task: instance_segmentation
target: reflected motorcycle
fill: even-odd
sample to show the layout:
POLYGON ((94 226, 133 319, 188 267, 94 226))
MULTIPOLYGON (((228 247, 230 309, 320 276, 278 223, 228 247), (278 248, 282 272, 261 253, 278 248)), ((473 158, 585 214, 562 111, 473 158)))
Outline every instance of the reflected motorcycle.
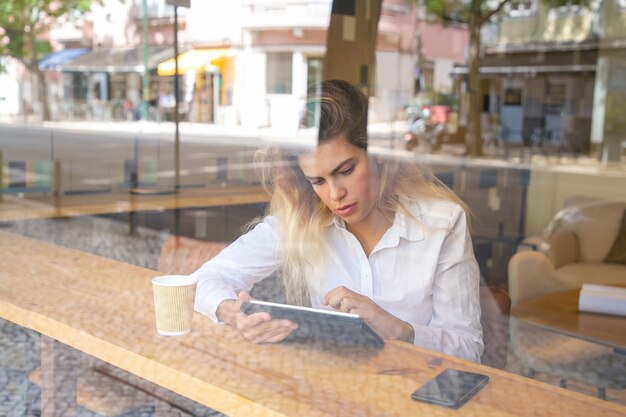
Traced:
POLYGON ((441 123, 435 123, 423 117, 419 117, 414 119, 407 124, 407 129, 403 137, 404 139, 404 148, 409 151, 414 150, 418 145, 422 148, 425 148, 427 152, 436 151, 441 145, 440 138, 443 134, 445 130, 445 125, 441 123))

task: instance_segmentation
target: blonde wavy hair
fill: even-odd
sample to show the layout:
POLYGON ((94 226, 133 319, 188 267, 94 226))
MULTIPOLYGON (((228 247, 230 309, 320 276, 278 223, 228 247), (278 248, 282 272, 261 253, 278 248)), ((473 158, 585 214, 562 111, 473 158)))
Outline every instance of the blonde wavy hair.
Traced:
MULTIPOLYGON (((285 290, 286 303, 310 306, 310 291, 320 287, 323 277, 319 268, 323 263, 324 240, 325 230, 333 220, 334 214, 318 197, 298 165, 298 156, 302 151, 271 148, 257 152, 257 162, 262 169, 262 182, 272 197, 266 214, 276 217, 279 236, 277 248, 285 290)), ((301 121, 302 127, 311 127, 315 122, 313 107, 319 110, 318 146, 336 140, 344 140, 357 147, 367 150, 367 97, 351 84, 340 80, 327 80, 307 99, 307 109, 301 121)), ((377 202, 383 213, 395 213, 399 211, 412 218, 408 208, 403 205, 402 200, 414 200, 420 197, 431 197, 453 201, 467 210, 465 204, 447 187, 428 171, 421 169, 412 161, 376 157, 379 165, 380 185, 377 202)))

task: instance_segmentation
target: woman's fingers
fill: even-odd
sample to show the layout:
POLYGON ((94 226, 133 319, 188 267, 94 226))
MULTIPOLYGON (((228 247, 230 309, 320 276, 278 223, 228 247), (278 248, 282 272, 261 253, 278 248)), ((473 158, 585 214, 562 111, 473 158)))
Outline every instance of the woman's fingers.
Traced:
POLYGON ((338 310, 342 312, 351 313, 352 313, 354 308, 355 308, 355 300, 349 297, 345 297, 340 300, 338 310))
POLYGON ((272 320, 248 330, 244 335, 247 339, 256 343, 278 342, 282 340, 298 327, 292 322, 285 320, 272 320))
POLYGON ((241 330, 254 327, 264 322, 270 321, 271 317, 268 313, 264 312, 260 312, 248 315, 239 311, 236 315, 236 319, 237 327, 241 330))
POLYGON ((252 299, 250 295, 247 291, 240 291, 237 295, 238 299, 236 300, 236 304, 237 310, 240 310, 243 303, 251 300, 252 299))
POLYGON ((252 298, 248 292, 244 290, 242 290, 237 294, 238 298, 238 301, 241 303, 248 301, 250 301, 252 298))
POLYGON ((357 294, 343 286, 335 288, 327 293, 324 298, 324 304, 332 307, 340 311, 342 301, 344 298, 352 296, 357 295, 357 294))
POLYGON ((241 312, 237 314, 237 327, 246 339, 256 343, 273 342, 281 341, 297 328, 297 325, 288 320, 271 320, 269 313, 255 313, 250 315, 246 315, 241 312))
POLYGON ((414 329, 410 324, 403 321, 385 310, 368 297, 355 292, 345 287, 341 286, 328 292, 324 298, 324 304, 332 307, 339 311, 360 315, 359 316, 380 336, 387 339, 399 339, 412 343, 414 336, 414 329))
MULTIPOLYGON (((275 342, 281 341, 288 336, 291 332, 297 328, 297 325, 288 320, 272 320, 270 314, 265 312, 261 312, 248 315, 240 311, 235 316, 237 328, 246 339, 256 343, 275 342)), ((245 302, 251 299, 249 293, 245 291, 238 292, 238 301, 239 307, 245 302)))
POLYGON ((274 343, 279 342, 286 338, 291 332, 297 328, 293 323, 289 322, 289 325, 285 325, 273 326, 269 327, 259 334, 253 339, 248 339, 256 343, 274 343))
POLYGON ((373 304, 372 300, 345 287, 341 286, 328 292, 324 298, 324 304, 332 307, 337 310, 342 312, 360 314, 355 311, 358 310, 363 311, 367 309, 368 305, 373 304))

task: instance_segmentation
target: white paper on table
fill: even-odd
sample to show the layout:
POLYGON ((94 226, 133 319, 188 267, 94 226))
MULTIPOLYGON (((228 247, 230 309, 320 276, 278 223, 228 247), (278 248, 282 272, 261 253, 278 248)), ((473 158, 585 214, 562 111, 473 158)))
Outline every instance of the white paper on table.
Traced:
POLYGON ((608 314, 626 316, 626 288, 612 286, 592 284, 583 284, 580 294, 578 309, 582 311, 608 314))

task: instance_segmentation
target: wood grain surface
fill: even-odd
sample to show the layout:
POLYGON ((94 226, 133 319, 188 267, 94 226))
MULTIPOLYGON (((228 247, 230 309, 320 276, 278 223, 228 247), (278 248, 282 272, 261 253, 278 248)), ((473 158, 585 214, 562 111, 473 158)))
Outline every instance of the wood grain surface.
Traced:
POLYGON ((193 189, 181 189, 178 194, 148 194, 114 193, 83 195, 64 196, 59 198, 49 197, 43 197, 23 199, 8 196, 4 196, 0 201, 0 221, 12 221, 29 219, 63 217, 158 210, 185 208, 261 203, 269 201, 269 196, 261 186, 242 185, 238 186, 229 185, 228 187, 216 187, 193 189))
POLYGON ((616 348, 626 350, 626 317, 612 315, 583 312, 578 312, 578 302, 580 289, 576 289, 548 294, 520 302, 517 306, 512 309, 512 314, 514 318, 548 330, 616 348))
POLYGON ((417 415, 440 416, 626 416, 625 407, 400 342, 387 342, 383 350, 373 351, 290 344, 255 345, 244 340, 230 327, 216 325, 201 315, 195 313, 192 332, 186 336, 170 338, 158 335, 155 329, 151 285, 150 281, 158 272, 0 231, 0 316, 21 326, 32 329, 230 416, 398 416, 417 415), (489 374, 490 382, 459 411, 410 400, 410 393, 447 367, 489 374))

